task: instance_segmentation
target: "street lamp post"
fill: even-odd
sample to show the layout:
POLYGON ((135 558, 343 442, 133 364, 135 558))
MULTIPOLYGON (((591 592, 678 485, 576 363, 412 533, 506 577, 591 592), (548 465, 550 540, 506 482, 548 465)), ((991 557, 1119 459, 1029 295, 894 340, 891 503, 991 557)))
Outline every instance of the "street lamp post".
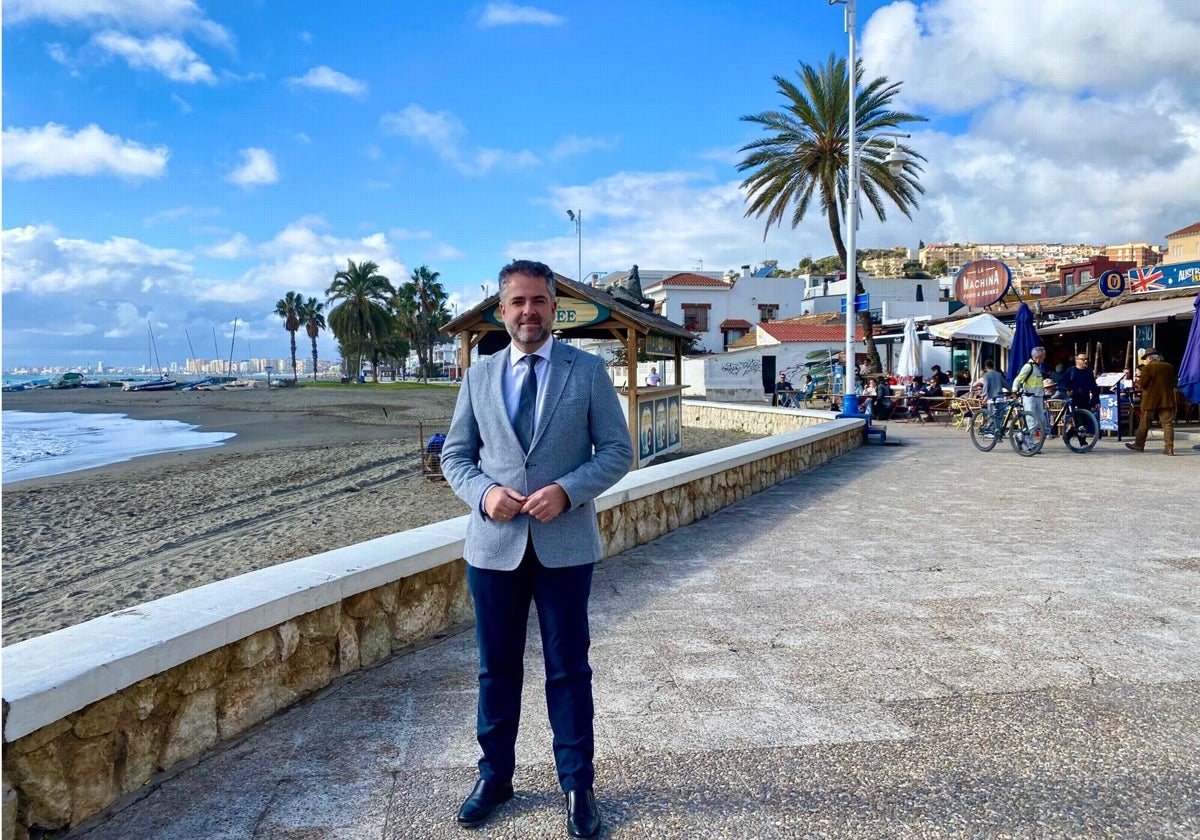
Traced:
POLYGON ((582 210, 567 210, 568 217, 575 223, 577 235, 577 247, 578 251, 577 260, 577 282, 583 283, 582 267, 582 243, 581 234, 582 210))
MULTIPOLYGON (((857 133, 857 83, 856 0, 829 0, 830 5, 845 4, 845 27, 849 39, 848 74, 849 79, 848 182, 849 190, 846 219, 847 231, 847 283, 845 300, 846 316, 845 367, 842 406, 843 413, 856 413, 857 399, 855 392, 855 373, 853 348, 855 341, 855 296, 857 285, 856 233, 859 215, 860 167, 860 151, 856 149, 857 133)), ((893 149, 884 161, 893 175, 898 175, 909 160, 894 141, 893 149)), ((878 132, 862 143, 863 149, 878 137, 887 136, 895 138, 910 136, 902 133, 878 132)))

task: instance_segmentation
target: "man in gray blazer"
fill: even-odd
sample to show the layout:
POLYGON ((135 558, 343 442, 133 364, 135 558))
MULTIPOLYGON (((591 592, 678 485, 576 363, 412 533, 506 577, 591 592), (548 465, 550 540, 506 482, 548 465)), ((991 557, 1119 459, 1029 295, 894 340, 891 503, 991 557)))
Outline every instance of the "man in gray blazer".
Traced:
POLYGON ((511 798, 523 676, 523 659, 530 602, 536 603, 546 669, 546 695, 560 785, 566 796, 567 822, 571 836, 588 838, 597 836, 602 824, 593 791, 593 713, 587 607, 594 564, 602 555, 593 499, 621 478, 630 468, 634 454, 619 400, 601 359, 552 339, 556 308, 553 271, 542 263, 520 260, 503 267, 499 275, 500 313, 512 340, 508 349, 483 359, 467 371, 441 455, 441 470, 452 488, 471 508, 465 548, 480 660, 477 735, 482 751, 477 783, 457 814, 460 826, 482 826, 497 806, 511 798))

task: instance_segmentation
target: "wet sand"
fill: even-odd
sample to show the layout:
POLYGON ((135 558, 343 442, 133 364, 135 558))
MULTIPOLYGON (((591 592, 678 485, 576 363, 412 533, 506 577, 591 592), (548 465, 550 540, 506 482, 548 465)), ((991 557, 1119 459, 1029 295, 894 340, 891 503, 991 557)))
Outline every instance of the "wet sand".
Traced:
MULTIPOLYGON (((422 437, 447 428, 458 389, 442 385, 395 387, 369 385, 202 392, 125 393, 115 389, 5 393, 3 410, 120 413, 135 419, 171 419, 199 425, 199 431, 235 432, 237 436, 218 447, 147 456, 99 468, 9 484, 3 488, 0 529, 3 551, 3 643, 8 644, 215 580, 462 515, 468 510, 443 482, 422 476, 420 455, 422 437)), ((684 433, 684 456, 752 439, 752 434, 688 428, 684 433)))

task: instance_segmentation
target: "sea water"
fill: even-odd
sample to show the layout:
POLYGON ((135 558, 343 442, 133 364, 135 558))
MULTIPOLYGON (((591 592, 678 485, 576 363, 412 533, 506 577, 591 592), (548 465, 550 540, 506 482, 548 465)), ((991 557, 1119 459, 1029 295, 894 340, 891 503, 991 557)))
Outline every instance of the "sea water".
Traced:
POLYGON ((72 472, 129 460, 144 455, 216 446, 235 435, 230 432, 197 432, 197 426, 173 420, 133 420, 122 414, 89 414, 68 412, 42 413, 6 410, 2 414, 2 483, 72 472))

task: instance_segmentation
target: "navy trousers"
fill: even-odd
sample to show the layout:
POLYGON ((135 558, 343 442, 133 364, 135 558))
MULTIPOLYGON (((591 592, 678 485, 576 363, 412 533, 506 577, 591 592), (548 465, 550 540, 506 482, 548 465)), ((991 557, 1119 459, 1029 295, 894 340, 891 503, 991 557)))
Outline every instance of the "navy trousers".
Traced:
POLYGON ((560 785, 563 791, 591 789, 594 779, 594 754, 592 673, 588 660, 590 637, 587 610, 594 564, 552 569, 542 566, 530 542, 520 565, 515 571, 486 570, 468 566, 467 578, 475 609, 477 640, 480 660, 477 735, 482 752, 479 764, 480 778, 500 782, 511 781, 515 768, 515 746, 519 725, 528 616, 531 602, 536 605, 541 634, 546 676, 545 694, 560 785))

